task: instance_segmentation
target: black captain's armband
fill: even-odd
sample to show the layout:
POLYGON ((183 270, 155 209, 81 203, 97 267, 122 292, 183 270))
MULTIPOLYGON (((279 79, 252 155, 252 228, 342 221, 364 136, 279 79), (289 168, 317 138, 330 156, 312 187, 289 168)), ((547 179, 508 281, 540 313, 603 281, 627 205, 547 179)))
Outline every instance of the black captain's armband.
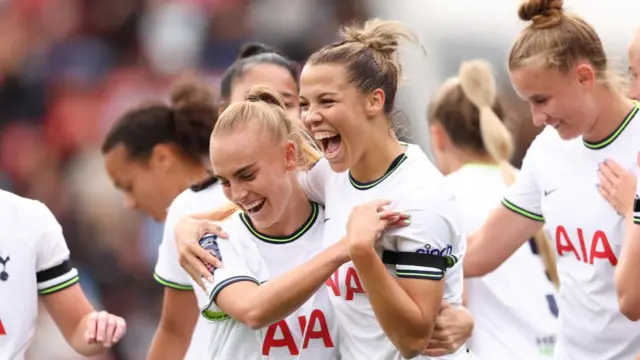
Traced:
POLYGON ((396 252, 388 250, 384 250, 382 256, 382 262, 389 265, 406 265, 432 268, 440 270, 444 273, 449 265, 446 257, 438 255, 424 253, 406 252, 396 252))
POLYGON ((640 213, 640 197, 637 195, 636 195, 634 203, 634 213, 640 213))
POLYGON ((36 278, 38 283, 42 283, 56 278, 60 276, 64 275, 71 271, 72 269, 71 265, 67 259, 60 264, 49 269, 41 271, 36 273, 36 278))

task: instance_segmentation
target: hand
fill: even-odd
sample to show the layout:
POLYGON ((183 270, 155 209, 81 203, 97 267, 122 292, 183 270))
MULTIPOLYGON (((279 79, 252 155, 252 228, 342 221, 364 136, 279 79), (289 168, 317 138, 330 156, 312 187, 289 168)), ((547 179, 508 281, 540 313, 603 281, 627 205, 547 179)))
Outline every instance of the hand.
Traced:
POLYGON ((452 354, 460 348, 470 337, 472 333, 474 325, 474 321, 470 312, 465 307, 455 308, 445 301, 443 301, 437 318, 435 327, 428 345, 423 354, 432 357, 437 357, 452 354))
POLYGON ((220 238, 228 238, 228 235, 217 225, 208 219, 208 216, 212 216, 214 213, 208 214, 186 216, 177 222, 174 229, 174 236, 180 265, 186 270, 191 278, 204 290, 206 289, 202 279, 206 278, 209 282, 213 282, 213 277, 205 264, 209 264, 215 267, 221 267, 222 265, 218 259, 199 245, 199 241, 202 236, 207 233, 215 234, 220 238))
POLYGON ((390 204, 390 200, 376 200, 371 202, 354 207, 349 217, 347 225, 347 235, 346 240, 350 252, 358 248, 373 248, 377 239, 382 235, 383 231, 389 227, 407 226, 409 223, 409 215, 393 211, 387 210, 383 207, 390 204))
POLYGON ((123 337, 126 332, 126 323, 123 318, 110 314, 105 311, 98 312, 94 312, 88 315, 87 326, 84 337, 87 344, 101 343, 104 348, 109 348, 118 342, 123 337))
MULTIPOLYGON (((598 190, 603 197, 612 205, 619 215, 626 217, 633 216, 634 205, 637 188, 637 180, 634 174, 626 170, 613 160, 606 160, 600 164, 598 173, 599 181, 598 190)), ((640 153, 638 156, 638 166, 640 166, 640 153)))

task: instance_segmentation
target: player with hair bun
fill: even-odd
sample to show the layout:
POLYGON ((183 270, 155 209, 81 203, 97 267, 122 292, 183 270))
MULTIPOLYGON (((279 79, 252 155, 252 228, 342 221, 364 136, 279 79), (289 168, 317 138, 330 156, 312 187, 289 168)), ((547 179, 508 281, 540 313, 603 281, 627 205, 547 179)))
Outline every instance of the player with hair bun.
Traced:
MULTIPOLYGON (((429 107, 429 120, 432 149, 438 165, 461 205, 465 222, 465 233, 471 233, 481 226, 492 208, 498 203, 506 187, 515 181, 518 171, 509 163, 513 149, 512 136, 503 121, 505 114, 497 95, 496 83, 489 64, 481 60, 473 60, 461 64, 458 76, 449 79, 441 86, 429 107)), ((558 276, 553 252, 548 236, 540 229, 530 242, 521 246, 512 256, 493 272, 481 278, 468 279, 465 283, 466 305, 475 317, 475 328, 469 343, 470 349, 481 359, 507 360, 514 359, 544 359, 552 355, 557 329, 555 299, 558 276)))
POLYGON ((520 6, 519 15, 522 20, 531 22, 520 34, 511 48, 508 65, 511 81, 518 95, 530 105, 534 124, 546 127, 528 149, 518 178, 507 191, 501 206, 494 210, 481 228, 470 237, 464 266, 465 276, 481 276, 493 271, 545 224, 555 244, 560 283, 559 298, 560 309, 558 339, 553 357, 559 360, 594 360, 633 359, 640 349, 640 323, 629 321, 621 311, 616 294, 614 275, 625 250, 625 222, 633 222, 633 213, 619 214, 615 207, 608 203, 614 184, 603 180, 614 161, 622 169, 635 169, 640 148, 636 135, 640 132, 640 105, 627 98, 626 92, 610 68, 600 39, 592 26, 579 16, 565 13, 562 0, 527 0, 520 6))
POLYGON ((220 85, 220 112, 231 103, 243 100, 247 95, 252 86, 257 85, 266 86, 278 92, 285 101, 285 105, 290 116, 299 117, 300 109, 298 97, 299 87, 299 69, 297 64, 275 50, 261 43, 249 43, 240 50, 236 60, 223 74, 220 85))
MULTIPOLYGON (((102 147, 106 168, 116 188, 124 193, 126 206, 143 211, 159 222, 166 221, 164 237, 172 233, 170 225, 173 220, 167 216, 168 209, 178 194, 191 186, 194 191, 218 187, 206 164, 209 147, 209 137, 218 116, 215 97, 208 85, 197 80, 192 76, 185 76, 177 81, 172 90, 170 104, 159 102, 144 103, 130 110, 120 117, 105 137, 102 147)), ((153 278, 165 287, 160 322, 150 349, 148 359, 184 358, 187 353, 187 359, 201 359, 199 347, 192 347, 186 352, 193 335, 193 343, 200 343, 206 335, 204 320, 198 320, 197 303, 193 291, 200 296, 207 297, 200 289, 192 289, 188 276, 180 266, 175 255, 175 247, 172 236, 169 241, 162 241, 153 278)), ((219 204, 224 202, 220 194, 219 204)))

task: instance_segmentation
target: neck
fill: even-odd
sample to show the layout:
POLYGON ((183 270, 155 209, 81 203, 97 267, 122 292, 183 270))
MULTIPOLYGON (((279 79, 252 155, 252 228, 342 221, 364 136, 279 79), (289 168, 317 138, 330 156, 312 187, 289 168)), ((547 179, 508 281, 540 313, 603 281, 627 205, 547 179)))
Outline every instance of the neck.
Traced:
POLYGON ((625 119, 628 114, 632 109, 634 105, 633 101, 619 94, 608 89, 603 90, 600 112, 592 127, 588 131, 583 134, 583 139, 590 142, 598 142, 604 140, 616 130, 625 119))
POLYGON ((445 160, 446 164, 446 168, 442 172, 446 175, 454 172, 466 165, 475 164, 479 164, 489 166, 494 166, 499 165, 497 161, 487 154, 479 154, 468 151, 458 149, 454 149, 451 155, 445 160))
POLYGON ((367 142, 374 145, 369 147, 362 156, 350 169, 351 176, 361 182, 369 182, 377 180, 384 175, 393 161, 406 150, 403 147, 399 142, 391 130, 388 129, 387 120, 383 119, 378 122, 384 121, 384 131, 382 128, 376 129, 367 136, 367 142))
POLYGON ((293 191, 290 197, 286 203, 286 207, 279 220, 272 225, 266 228, 255 228, 260 232, 266 235, 273 236, 284 236, 291 235, 303 226, 311 214, 312 209, 309 201, 306 195, 298 183, 297 177, 292 173, 292 179, 288 179, 293 183, 293 191))

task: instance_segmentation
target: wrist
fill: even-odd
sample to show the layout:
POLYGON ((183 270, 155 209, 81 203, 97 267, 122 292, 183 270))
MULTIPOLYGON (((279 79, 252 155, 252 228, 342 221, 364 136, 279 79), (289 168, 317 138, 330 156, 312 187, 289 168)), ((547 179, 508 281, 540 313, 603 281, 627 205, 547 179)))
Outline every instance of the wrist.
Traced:
POLYGON ((369 259, 373 257, 378 257, 376 250, 371 246, 367 244, 363 244, 357 242, 350 246, 349 247, 349 255, 352 261, 357 261, 363 259, 369 259))

